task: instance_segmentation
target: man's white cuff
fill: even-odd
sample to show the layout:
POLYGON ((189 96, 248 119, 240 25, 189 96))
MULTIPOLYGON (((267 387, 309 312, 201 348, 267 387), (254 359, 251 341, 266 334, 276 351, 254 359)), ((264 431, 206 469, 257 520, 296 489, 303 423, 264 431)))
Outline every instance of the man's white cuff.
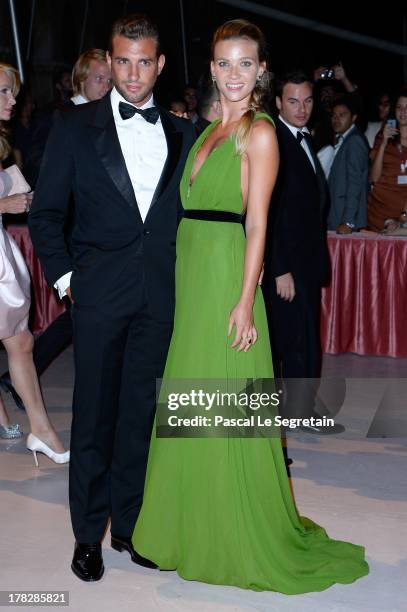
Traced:
POLYGON ((72 272, 68 272, 60 278, 55 282, 54 286, 57 290, 59 295, 60 300, 61 299, 66 295, 66 291, 70 286, 70 282, 72 274, 72 272))

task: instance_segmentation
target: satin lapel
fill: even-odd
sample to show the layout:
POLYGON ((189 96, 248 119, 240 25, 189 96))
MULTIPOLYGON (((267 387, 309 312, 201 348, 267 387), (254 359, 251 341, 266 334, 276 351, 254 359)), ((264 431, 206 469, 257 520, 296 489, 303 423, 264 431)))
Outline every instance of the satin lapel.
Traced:
POLYGON ((279 130, 284 133, 286 138, 297 151, 300 146, 303 156, 306 160, 306 166, 305 166, 312 175, 317 184, 320 197, 320 208, 321 212, 325 209, 327 201, 327 184, 324 173, 318 158, 313 149, 312 144, 312 138, 308 133, 306 136, 307 144, 311 152, 312 157, 314 161, 316 170, 314 170, 306 152, 285 124, 280 120, 278 120, 279 130))
POLYGON ((107 172, 118 190, 130 207, 135 208, 138 212, 138 207, 130 178, 128 173, 118 137, 110 102, 110 96, 109 94, 101 100, 99 105, 96 110, 93 122, 91 124, 94 140, 96 150, 107 172))
POLYGON ((167 142, 168 151, 166 161, 164 165, 162 173, 154 193, 149 211, 149 213, 168 186, 174 173, 178 163, 182 146, 182 132, 177 132, 170 118, 164 110, 160 109, 160 116, 164 132, 167 142))
POLYGON ((315 173, 317 181, 320 194, 320 207, 322 214, 327 206, 328 200, 328 184, 322 167, 318 157, 315 153, 312 144, 312 140, 311 136, 308 136, 309 140, 308 141, 311 152, 315 165, 316 171, 315 173))
MULTIPOLYGON (((308 170, 315 176, 315 172, 311 162, 305 150, 301 144, 292 133, 290 129, 279 119, 278 120, 279 131, 285 134, 285 138, 287 142, 291 143, 291 147, 295 147, 296 151, 301 150, 301 156, 306 159, 307 165, 308 170)), ((315 161, 313 152, 311 148, 311 153, 313 157, 314 161, 315 161)))
MULTIPOLYGON (((320 197, 321 209, 323 209, 325 205, 327 184, 324 172, 320 163, 319 159, 314 150, 313 146, 312 135, 305 133, 305 137, 307 145, 310 151, 315 167, 315 172, 311 165, 312 170, 317 179, 318 187, 320 191, 320 197)), ((308 161, 309 161, 308 155, 307 157, 308 161)))
MULTIPOLYGON (((305 133, 304 132, 304 136, 306 144, 310 152, 315 166, 315 171, 312 167, 312 163, 311 165, 312 171, 313 169, 314 173, 318 174, 318 159, 314 151, 311 134, 305 133)), ((302 146, 302 148, 306 156, 309 162, 309 158, 306 152, 302 146)))

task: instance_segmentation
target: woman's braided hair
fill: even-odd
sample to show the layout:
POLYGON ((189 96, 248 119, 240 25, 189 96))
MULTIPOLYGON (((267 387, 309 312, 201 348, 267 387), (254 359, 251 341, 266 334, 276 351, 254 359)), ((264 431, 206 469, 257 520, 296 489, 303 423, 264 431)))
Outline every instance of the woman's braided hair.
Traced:
MULTIPOLYGON (((270 93, 271 74, 265 70, 253 89, 248 110, 243 114, 234 131, 236 147, 236 152, 241 156, 247 148, 251 130, 254 120, 256 112, 264 111, 263 103, 270 93)), ((254 41, 257 45, 259 62, 267 61, 267 47, 265 38, 261 30, 255 25, 243 19, 235 19, 227 22, 218 28, 214 34, 212 44, 212 59, 214 56, 215 45, 220 41, 241 38, 254 41)))

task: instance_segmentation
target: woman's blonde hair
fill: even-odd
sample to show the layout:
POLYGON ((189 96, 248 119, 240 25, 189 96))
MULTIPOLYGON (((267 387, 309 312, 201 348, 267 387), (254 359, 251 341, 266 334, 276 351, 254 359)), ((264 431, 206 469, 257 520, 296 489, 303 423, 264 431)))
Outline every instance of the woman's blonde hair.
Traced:
MULTIPOLYGON (((256 112, 264 111, 263 100, 270 92, 270 74, 266 69, 257 81, 255 87, 252 92, 248 110, 243 114, 234 131, 236 147, 236 152, 241 156, 247 148, 252 126, 256 112)), ((259 62, 267 62, 267 47, 265 38, 261 30, 255 25, 243 19, 235 19, 227 22, 218 28, 214 34, 212 44, 212 60, 214 57, 214 53, 216 45, 219 41, 242 38, 254 41, 257 45, 259 62)))
MULTIPOLYGON (((12 95, 16 97, 20 89, 21 82, 19 72, 12 66, 8 64, 0 62, 0 72, 3 72, 10 78, 12 95)), ((0 161, 4 160, 11 152, 11 146, 9 140, 9 131, 6 126, 4 121, 0 121, 0 161)))
POLYGON ((90 64, 92 60, 101 61, 107 63, 106 54, 105 50, 94 48, 96 49, 91 49, 81 54, 75 64, 72 73, 72 82, 74 95, 78 95, 82 94, 82 83, 88 78, 90 69, 90 64))

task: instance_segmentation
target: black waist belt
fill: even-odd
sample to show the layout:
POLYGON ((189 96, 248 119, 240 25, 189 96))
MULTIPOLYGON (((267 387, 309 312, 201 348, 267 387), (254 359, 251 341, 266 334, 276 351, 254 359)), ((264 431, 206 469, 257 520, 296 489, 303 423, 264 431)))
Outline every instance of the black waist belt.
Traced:
POLYGON ((243 215, 236 213, 226 211, 210 210, 184 210, 183 214, 183 218, 199 220, 208 221, 230 222, 242 224, 243 215))

